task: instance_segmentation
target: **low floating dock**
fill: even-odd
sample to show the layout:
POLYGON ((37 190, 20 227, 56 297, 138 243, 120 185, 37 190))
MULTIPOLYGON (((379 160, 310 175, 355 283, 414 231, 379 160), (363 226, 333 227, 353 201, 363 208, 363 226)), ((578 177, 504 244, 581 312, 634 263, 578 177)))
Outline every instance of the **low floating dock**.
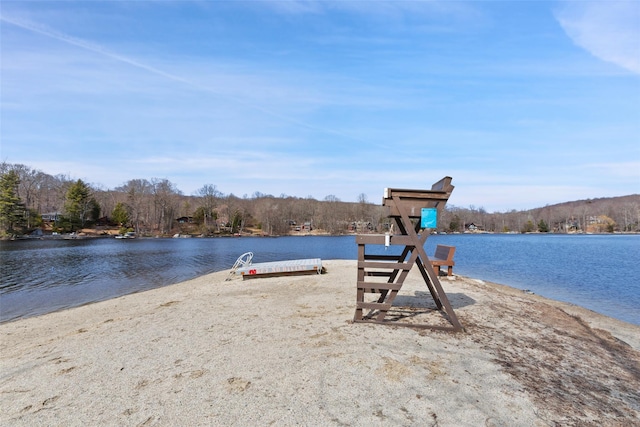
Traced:
POLYGON ((236 274, 241 276, 245 279, 251 278, 282 275, 295 274, 321 274, 322 270, 322 261, 318 258, 309 259, 289 260, 253 264, 236 269, 236 274))

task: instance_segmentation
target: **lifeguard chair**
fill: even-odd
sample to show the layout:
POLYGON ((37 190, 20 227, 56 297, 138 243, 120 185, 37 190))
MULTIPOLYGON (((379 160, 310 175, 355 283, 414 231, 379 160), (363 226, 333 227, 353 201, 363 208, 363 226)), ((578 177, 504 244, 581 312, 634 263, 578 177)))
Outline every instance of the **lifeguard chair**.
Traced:
POLYGON ((394 222, 392 226, 397 226, 397 234, 389 233, 382 235, 356 235, 356 241, 358 248, 357 298, 354 322, 382 324, 455 331, 459 331, 463 329, 445 293, 424 249, 424 245, 429 235, 428 228, 436 228, 437 215, 441 213, 454 188, 451 184, 452 177, 445 177, 432 186, 431 190, 385 189, 383 201, 383 205, 389 209, 389 216, 394 222), (420 323, 408 323, 386 318, 392 308, 393 303, 414 264, 418 267, 438 310, 443 312, 451 326, 431 325, 420 323), (383 245, 387 248, 394 245, 399 245, 403 247, 400 255, 377 254, 367 253, 367 245, 383 245), (377 300, 365 300, 365 294, 380 294, 377 300))

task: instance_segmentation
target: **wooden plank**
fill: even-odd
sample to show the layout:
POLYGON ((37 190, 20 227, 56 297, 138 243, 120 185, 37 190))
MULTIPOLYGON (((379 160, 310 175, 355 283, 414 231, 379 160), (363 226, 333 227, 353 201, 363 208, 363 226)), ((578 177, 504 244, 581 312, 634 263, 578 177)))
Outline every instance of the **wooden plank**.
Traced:
POLYGON ((299 271, 287 271, 270 273, 250 274, 246 274, 242 275, 242 280, 253 280, 262 278, 277 277, 286 276, 311 275, 315 275, 320 274, 315 270, 301 270, 299 271))
POLYGON ((397 283, 375 283, 363 281, 361 283, 360 280, 357 284, 357 289, 365 289, 370 288, 368 289, 389 290, 400 290, 403 284, 397 283))
POLYGON ((382 261, 378 262, 372 261, 358 261, 358 268, 362 268, 367 269, 369 268, 374 269, 382 269, 403 270, 410 270, 412 265, 407 263, 389 262, 382 261))
MULTIPOLYGON (((355 313, 354 316, 354 321, 362 320, 363 316, 363 309, 361 308, 356 307, 355 313)), ((357 303, 359 302, 363 302, 364 300, 364 292, 362 289, 358 289, 356 299, 357 303)))
POLYGON ((450 193, 452 192, 455 187, 451 184, 452 178, 448 176, 445 176, 440 180, 432 185, 431 190, 434 191, 446 191, 450 193))
MULTIPOLYGON (((367 287, 369 288, 364 287, 362 288, 358 288, 361 289, 364 293, 371 294, 385 294, 386 297, 386 295, 387 289, 381 289, 373 287, 367 287)), ((381 301, 384 301, 385 299, 386 298, 381 298, 381 301)))
POLYGON ((366 273, 365 271, 365 276, 376 277, 391 277, 393 274, 393 272, 389 272, 371 271, 367 271, 366 273))
POLYGON ((384 192, 384 199, 386 200, 391 199, 395 196, 399 197, 404 200, 421 200, 433 198, 441 198, 447 195, 448 191, 444 190, 408 189, 387 188, 384 192))
POLYGON ((367 261, 371 260, 382 261, 402 261, 402 258, 398 255, 377 255, 371 254, 373 255, 364 255, 364 260, 367 261))
MULTIPOLYGON (((365 275, 365 273, 364 268, 358 268, 357 271, 357 280, 360 281, 364 281, 365 275)), ((358 248, 358 258, 359 260, 364 258, 365 248, 363 245, 359 245, 358 248)))
MULTIPOLYGON (((356 243, 359 245, 385 245, 386 234, 371 234, 369 235, 356 235, 356 243)), ((414 244, 414 241, 406 235, 400 234, 394 234, 390 236, 390 245, 401 245, 405 246, 414 244)))
POLYGON ((422 195, 433 193, 451 193, 455 187, 451 185, 452 177, 446 176, 440 180, 432 185, 430 189, 412 189, 390 188, 384 188, 384 198, 390 198, 394 195, 399 195, 403 194, 412 195, 419 197, 422 195))
POLYGON ((421 329, 429 329, 439 331, 457 332, 461 332, 464 330, 460 325, 459 327, 453 326, 444 326, 436 325, 420 324, 416 323, 412 324, 389 320, 385 320, 381 321, 372 319, 367 319, 362 318, 358 319, 354 319, 354 323, 369 323, 382 325, 393 326, 407 327, 421 329))
POLYGON ((357 302, 356 307, 357 305, 357 308, 374 310, 378 310, 387 311, 391 308, 391 304, 372 302, 357 302))
POLYGON ((443 245, 437 245, 436 250, 434 254, 434 258, 441 260, 445 260, 449 261, 453 260, 453 257, 455 253, 455 249, 457 249, 453 246, 443 245))

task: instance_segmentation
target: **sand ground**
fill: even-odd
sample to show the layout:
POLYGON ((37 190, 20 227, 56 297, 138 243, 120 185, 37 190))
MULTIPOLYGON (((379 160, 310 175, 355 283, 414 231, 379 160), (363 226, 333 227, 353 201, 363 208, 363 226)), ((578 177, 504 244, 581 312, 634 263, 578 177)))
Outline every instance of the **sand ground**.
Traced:
MULTIPOLYGON (((65 425, 170 426, 240 425, 315 426, 640 426, 640 327, 608 318, 575 306, 552 301, 511 288, 462 277, 441 281, 466 332, 455 333, 400 327, 354 323, 356 261, 323 261, 327 274, 225 281, 228 272, 213 273, 187 282, 52 314, 0 324, 0 424, 15 426, 65 425)), ((412 307, 408 321, 443 322, 442 312, 433 310, 433 302, 419 274, 412 272, 396 304, 412 307)))

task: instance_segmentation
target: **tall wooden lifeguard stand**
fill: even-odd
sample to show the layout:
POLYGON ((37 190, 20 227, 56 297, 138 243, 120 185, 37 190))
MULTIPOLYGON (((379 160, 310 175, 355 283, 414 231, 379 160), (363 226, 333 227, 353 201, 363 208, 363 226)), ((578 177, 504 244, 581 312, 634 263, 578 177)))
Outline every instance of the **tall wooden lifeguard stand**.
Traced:
POLYGON ((399 234, 356 235, 358 249, 357 298, 354 322, 384 324, 455 331, 459 331, 463 329, 445 293, 424 249, 424 245, 429 235, 428 228, 435 228, 434 220, 442 211, 454 188, 451 184, 452 177, 445 177, 432 186, 431 190, 385 189, 383 205, 389 208, 388 216, 395 221, 399 234), (438 310, 443 311, 451 326, 433 325, 417 323, 407 323, 385 319, 409 272, 415 263, 418 267, 438 310), (374 254, 367 253, 366 245, 383 245, 387 247, 394 245, 404 246, 400 255, 374 254), (365 294, 380 294, 378 299, 372 302, 365 301, 365 294), (381 282, 381 278, 387 278, 386 283, 381 282))

